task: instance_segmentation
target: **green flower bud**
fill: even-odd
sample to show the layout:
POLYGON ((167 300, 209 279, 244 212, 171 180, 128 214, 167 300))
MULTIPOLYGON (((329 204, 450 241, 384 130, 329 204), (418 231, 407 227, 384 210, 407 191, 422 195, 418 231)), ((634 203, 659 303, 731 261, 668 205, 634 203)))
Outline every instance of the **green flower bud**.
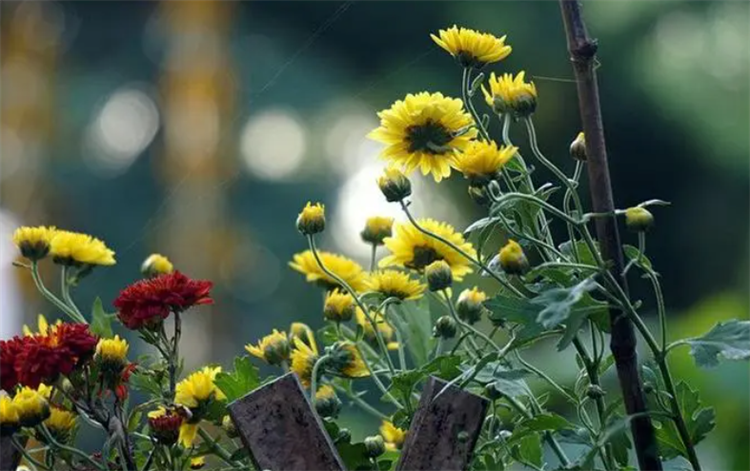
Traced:
POLYGON ((379 187, 388 202, 398 202, 411 195, 411 184, 408 178, 400 171, 394 168, 387 168, 382 176, 379 177, 377 181, 379 187))
POLYGON ((383 438, 379 434, 374 436, 370 436, 365 438, 364 443, 368 456, 372 458, 375 458, 381 455, 385 452, 385 444, 383 438))
POLYGON ((447 315, 445 315, 438 318, 433 328, 433 337, 439 337, 445 339, 449 339, 455 337, 457 330, 457 325, 454 319, 447 315))
POLYGON ((579 132, 575 140, 571 143, 570 148, 570 154, 573 159, 586 162, 587 158, 586 148, 585 141, 585 137, 583 132, 579 132))
POLYGON ((299 214, 296 223, 298 230, 304 235, 313 235, 324 231, 326 222, 324 205, 317 203, 313 205, 310 201, 307 204, 299 214))
POLYGON ((629 230, 636 232, 645 232, 653 226, 654 222, 654 217, 648 210, 642 207, 630 207, 625 212, 626 224, 629 230))
POLYGON ((452 284, 452 273, 449 265, 444 260, 438 260, 426 266, 425 273, 430 291, 437 292, 449 288, 452 284))
POLYGON ((234 423, 229 415, 224 415, 222 419, 222 423, 221 424, 222 428, 225 432, 229 438, 235 438, 238 436, 238 432, 234 423))

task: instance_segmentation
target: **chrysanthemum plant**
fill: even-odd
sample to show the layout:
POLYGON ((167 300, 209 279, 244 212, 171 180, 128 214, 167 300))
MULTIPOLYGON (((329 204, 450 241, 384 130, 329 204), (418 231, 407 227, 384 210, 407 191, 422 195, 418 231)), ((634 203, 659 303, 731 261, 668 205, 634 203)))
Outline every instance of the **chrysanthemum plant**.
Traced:
POLYGON ((68 320, 50 325, 41 317, 38 331, 2 341, 1 434, 15 446, 31 469, 182 469, 203 467, 207 461, 227 470, 252 468, 225 406, 262 384, 251 358, 297 374, 349 469, 392 469, 398 459, 425 380, 431 374, 491 401, 474 453, 472 469, 503 469, 515 462, 534 469, 628 469, 633 456, 655 451, 632 449, 627 425, 640 414, 654 423, 660 460, 685 457, 695 471, 701 468, 695 447, 716 424, 713 409, 701 403, 697 390, 671 375, 667 357, 675 348, 688 344, 698 366, 716 366, 721 359, 737 360, 750 358, 750 324, 744 320, 721 323, 699 338, 670 340, 659 276, 646 253, 647 233, 654 219, 649 209, 667 204, 655 199, 605 214, 588 212, 579 194, 587 158, 585 139, 580 133, 570 146, 570 154, 547 158, 540 149, 532 119, 539 98, 536 87, 522 73, 485 76, 483 69, 506 58, 512 50, 503 38, 454 26, 431 37, 462 67, 461 100, 428 91, 407 96, 379 114, 382 123, 369 137, 386 144, 381 156, 390 163, 377 183, 387 201, 398 204, 407 218, 400 222, 374 215, 360 234, 373 251, 369 270, 341 255, 318 250, 316 237, 326 229, 324 206, 308 203, 298 216, 297 227, 307 240, 308 249, 294 256, 290 266, 323 292, 320 314, 326 325, 316 332, 301 322, 261 337, 236 359, 231 372, 210 365, 184 376, 180 351, 181 319, 191 307, 212 303, 209 281, 190 280, 159 254, 149 257, 142 266, 143 279, 124 289, 114 302, 115 314, 108 314, 98 299, 87 317, 75 302, 71 290, 97 267, 114 264, 114 254, 100 239, 48 227, 20 228, 13 238, 25 260, 15 265, 28 269, 40 293, 68 320), (415 218, 411 211, 412 191, 408 173, 417 169, 439 182, 457 171, 466 178, 469 198, 487 212, 461 232, 439 220, 415 218), (629 415, 614 385, 603 387, 602 380, 619 360, 607 346, 613 312, 632 323, 650 351, 635 385, 622 385, 622 390, 644 389, 649 404, 645 411, 629 415), (623 218, 635 242, 621 247, 628 264, 615 277, 588 225, 598 218, 623 218), (573 349, 578 373, 573 384, 560 384, 549 368, 529 361, 530 353, 541 341, 552 342, 559 351, 573 349), (343 398, 381 423, 378 431, 359 442, 337 424, 343 398), (130 362, 127 342, 113 333, 113 320, 138 334, 153 352, 130 362), (639 275, 650 281, 655 300, 631 300, 620 278, 639 275), (101 452, 91 454, 76 445, 78 427, 98 429, 103 437, 101 452), (60 268, 60 287, 57 294, 43 282, 39 265, 51 260, 60 268), (521 126, 528 135, 529 153, 509 140, 512 126, 521 126), (643 309, 656 309, 659 323, 656 335, 641 317, 643 309), (576 160, 573 175, 566 175, 555 163, 571 157, 576 160), (533 166, 546 168, 554 180, 540 182, 533 166))

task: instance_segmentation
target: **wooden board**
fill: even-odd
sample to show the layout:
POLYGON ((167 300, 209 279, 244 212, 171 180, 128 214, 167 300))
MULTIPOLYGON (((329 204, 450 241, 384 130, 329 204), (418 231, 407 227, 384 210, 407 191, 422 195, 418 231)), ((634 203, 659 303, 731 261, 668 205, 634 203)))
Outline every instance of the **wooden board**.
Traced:
POLYGON ((468 392, 452 385, 440 393, 448 383, 432 376, 424 387, 417 411, 412 421, 396 470, 454 470, 458 471, 468 469, 473 450, 480 433, 489 401, 484 398, 468 392))
POLYGON ((228 406, 229 412, 243 442, 258 470, 286 471, 303 470, 344 470, 343 464, 317 415, 313 409, 294 373, 289 373, 237 400, 228 406))

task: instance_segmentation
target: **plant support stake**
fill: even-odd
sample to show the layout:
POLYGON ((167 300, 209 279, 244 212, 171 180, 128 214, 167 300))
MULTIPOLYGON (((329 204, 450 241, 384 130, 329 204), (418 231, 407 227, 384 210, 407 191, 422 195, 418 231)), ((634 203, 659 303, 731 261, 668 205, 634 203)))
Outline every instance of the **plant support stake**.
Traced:
MULTIPOLYGON (((575 73, 581 118, 585 137, 589 183, 594 213, 615 213, 604 138, 596 74, 594 68, 597 42, 589 37, 582 17, 578 0, 559 0, 566 33, 568 49, 575 73)), ((627 317, 617 310, 610 310, 611 336, 610 345, 615 362, 626 409, 628 415, 636 415, 630 423, 639 465, 642 470, 662 470, 653 425, 647 414, 647 406, 638 368, 636 341, 633 325, 627 317)), ((627 294, 627 284, 623 272, 623 258, 616 220, 614 216, 594 220, 603 260, 612 261, 611 272, 627 294)))

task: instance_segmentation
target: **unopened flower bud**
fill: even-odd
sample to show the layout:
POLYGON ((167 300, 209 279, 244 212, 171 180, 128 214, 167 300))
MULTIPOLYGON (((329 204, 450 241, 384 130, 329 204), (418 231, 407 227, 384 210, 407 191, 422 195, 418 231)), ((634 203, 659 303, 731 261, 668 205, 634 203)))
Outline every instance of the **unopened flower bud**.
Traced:
POLYGON ((529 269, 529 263, 522 248, 518 243, 511 239, 501 249, 499 253, 499 258, 500 264, 504 272, 510 275, 522 275, 529 269))
POLYGON ((337 417, 341 409, 342 402, 338 398, 333 388, 329 385, 322 385, 315 394, 314 403, 315 409, 322 418, 333 418, 337 417))
POLYGON ((386 168, 382 176, 379 177, 377 181, 379 187, 388 202, 398 202, 411 195, 411 184, 409 180, 402 172, 395 168, 386 168))
POLYGON ((586 394, 590 399, 595 399, 603 397, 607 394, 605 392, 600 386, 593 384, 589 385, 587 389, 586 394))
POLYGON ((646 209, 642 207, 632 207, 627 209, 625 213, 626 225, 631 231, 638 232, 646 232, 649 228, 653 226, 654 218, 652 214, 646 209))
POLYGON ((486 397, 493 401, 501 398, 502 397, 502 393, 495 387, 495 383, 488 383, 484 388, 484 393, 486 397))
POLYGON ((583 132, 579 132, 577 136, 570 146, 570 154, 573 159, 581 161, 586 161, 587 159, 586 146, 585 141, 585 137, 583 132))
POLYGON ((445 339, 449 339, 455 337, 457 330, 457 325, 454 319, 447 315, 445 315, 438 318, 433 328, 433 337, 439 337, 445 339))
POLYGON ((425 270, 425 274, 430 291, 437 292, 449 288, 452 284, 452 273, 449 265, 444 260, 438 260, 426 266, 425 270))
POLYGON ((224 415, 222 419, 222 423, 221 424, 222 428, 229 438, 235 438, 239 435, 235 425, 233 421, 229 415, 224 415))
POLYGON ((477 204, 481 206, 484 206, 488 204, 490 200, 487 194, 487 190, 481 186, 476 186, 470 185, 468 188, 468 193, 472 200, 477 204))
POLYGON ((141 269, 142 274, 147 277, 155 277, 164 274, 168 274, 174 272, 174 266, 168 258, 162 255, 155 253, 146 258, 142 264, 141 269))
POLYGON ((327 294, 325 299, 323 312, 325 319, 336 322, 346 322, 352 319, 356 309, 355 301, 349 293, 345 293, 335 289, 327 294))
POLYGON ((392 234, 392 228, 394 219, 390 217, 375 216, 367 219, 365 227, 360 234, 363 241, 375 245, 383 245, 383 241, 386 237, 390 237, 392 234))
POLYGON ((320 203, 316 203, 313 205, 310 201, 307 204, 299 214, 296 222, 297 228, 303 235, 313 235, 324 231, 326 222, 324 205, 320 203))
POLYGON ((129 348, 128 342, 117 335, 113 338, 99 340, 96 347, 95 357, 100 363, 103 373, 112 377, 119 376, 122 370, 127 365, 127 355, 129 348))
POLYGON ((385 452, 385 444, 383 438, 379 434, 374 436, 370 436, 365 438, 364 443, 368 457, 375 458, 381 455, 385 452))
POLYGON ((20 425, 31 428, 36 426, 48 418, 50 414, 50 410, 48 400, 37 390, 29 387, 25 387, 14 395, 12 403, 18 415, 20 425))
POLYGON ((456 303, 456 309, 458 317, 462 320, 470 324, 474 324, 481 319, 482 315, 486 310, 483 303, 487 298, 487 295, 476 287, 462 291, 456 303))
POLYGON ((345 428, 341 428, 339 431, 338 435, 335 439, 335 442, 338 443, 342 442, 345 443, 350 443, 351 441, 351 433, 349 429, 345 428))

